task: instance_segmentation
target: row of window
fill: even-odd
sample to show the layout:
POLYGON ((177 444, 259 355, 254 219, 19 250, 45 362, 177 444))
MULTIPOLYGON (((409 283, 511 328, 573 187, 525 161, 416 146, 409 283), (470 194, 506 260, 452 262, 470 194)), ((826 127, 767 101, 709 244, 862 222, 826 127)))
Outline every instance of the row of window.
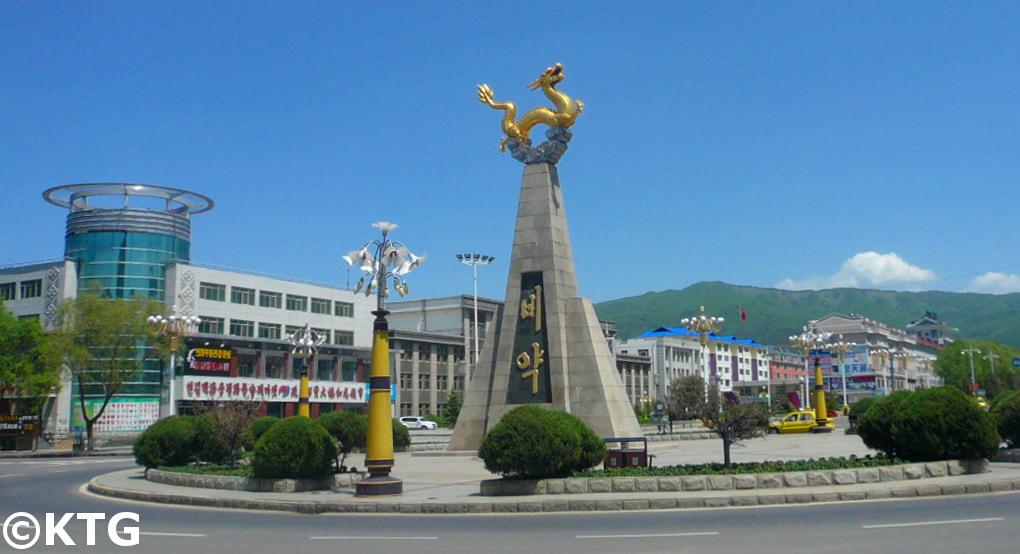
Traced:
MULTIPOLYGON (((257 291, 251 288, 230 286, 230 301, 236 304, 255 305, 257 295, 259 307, 283 309, 284 305, 288 311, 309 311, 309 305, 311 313, 328 315, 332 314, 339 317, 354 317, 354 307, 353 303, 303 296, 263 290, 257 291)), ((227 286, 222 284, 200 282, 200 298, 209 300, 222 302, 226 301, 227 286)))
MULTIPOLYGON (((280 324, 236 319, 230 319, 228 327, 225 319, 218 317, 200 316, 199 333, 237 336, 250 338, 256 336, 265 339, 281 340, 304 328, 300 326, 288 325, 284 326, 280 324)), ((334 330, 315 328, 309 328, 312 332, 324 338, 323 343, 344 346, 351 346, 355 343, 353 331, 334 330)))
POLYGON ((20 282, 20 295, 16 295, 19 291, 19 283, 15 282, 0 283, 0 300, 9 301, 19 298, 33 298, 42 296, 42 279, 35 279, 20 282))
MULTIPOLYGON (((418 390, 423 391, 431 389, 431 375, 427 373, 418 373, 418 390)), ((449 390, 449 380, 448 375, 442 374, 437 374, 435 391, 444 391, 449 390)), ((413 383, 413 374, 409 373, 400 373, 400 388, 404 390, 411 390, 413 383)), ((463 390, 464 380, 464 376, 454 376, 453 381, 453 390, 458 391, 463 390)))

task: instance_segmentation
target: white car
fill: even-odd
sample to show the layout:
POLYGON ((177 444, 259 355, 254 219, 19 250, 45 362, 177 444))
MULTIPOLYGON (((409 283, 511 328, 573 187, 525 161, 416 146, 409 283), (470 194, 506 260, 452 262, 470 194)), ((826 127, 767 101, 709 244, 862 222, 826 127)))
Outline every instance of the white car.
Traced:
POLYGON ((406 416, 400 418, 399 422, 409 429, 424 429, 433 430, 438 429, 438 424, 435 422, 427 420, 422 417, 406 416))

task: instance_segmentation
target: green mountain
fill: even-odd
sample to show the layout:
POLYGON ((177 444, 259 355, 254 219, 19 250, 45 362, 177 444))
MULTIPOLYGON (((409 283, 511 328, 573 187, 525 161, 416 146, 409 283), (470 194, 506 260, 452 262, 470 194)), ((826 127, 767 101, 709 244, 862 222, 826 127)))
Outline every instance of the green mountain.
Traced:
POLYGON ((833 313, 856 314, 901 329, 911 322, 922 318, 927 311, 935 312, 940 321, 960 330, 955 336, 958 340, 993 341, 1020 348, 1020 293, 1001 295, 931 291, 923 292, 899 292, 845 288, 811 291, 793 291, 732 285, 720 282, 701 282, 680 290, 669 290, 603 302, 595 306, 599 318, 615 322, 620 338, 630 338, 660 327, 679 327, 681 319, 699 313, 699 306, 705 306, 706 315, 725 317, 722 334, 754 339, 763 344, 788 345, 788 337, 798 333, 807 322, 833 313), (740 319, 741 306, 747 314, 747 320, 740 319))

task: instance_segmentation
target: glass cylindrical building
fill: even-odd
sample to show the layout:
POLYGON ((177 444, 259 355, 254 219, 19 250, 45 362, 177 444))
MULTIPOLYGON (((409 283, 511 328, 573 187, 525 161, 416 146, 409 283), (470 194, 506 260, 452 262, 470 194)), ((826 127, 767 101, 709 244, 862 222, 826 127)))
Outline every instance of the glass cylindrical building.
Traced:
POLYGON ((145 297, 165 301, 165 266, 171 262, 188 262, 190 258, 191 215, 211 210, 215 203, 207 197, 185 190, 149 185, 114 183, 93 183, 60 186, 44 191, 43 197, 51 203, 70 210, 66 224, 65 257, 75 263, 79 290, 84 290, 90 282, 98 282, 109 296, 116 298, 145 297))

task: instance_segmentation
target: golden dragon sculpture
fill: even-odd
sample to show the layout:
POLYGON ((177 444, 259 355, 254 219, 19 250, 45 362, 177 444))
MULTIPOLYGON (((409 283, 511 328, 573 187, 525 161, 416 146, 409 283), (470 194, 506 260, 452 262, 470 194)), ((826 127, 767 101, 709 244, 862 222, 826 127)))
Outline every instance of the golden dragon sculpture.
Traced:
POLYGON ((516 120, 517 108, 513 102, 496 102, 491 88, 487 84, 478 85, 478 99, 494 109, 505 111, 502 123, 502 130, 507 135, 500 143, 500 151, 505 153, 508 141, 514 140, 521 144, 531 146, 530 131, 535 125, 544 124, 550 127, 569 127, 573 125, 578 115, 583 113, 584 104, 581 100, 573 99, 556 89, 556 85, 564 79, 563 66, 560 62, 551 67, 547 68, 537 80, 526 86, 533 91, 541 89, 556 108, 538 107, 531 110, 518 120, 516 120))

